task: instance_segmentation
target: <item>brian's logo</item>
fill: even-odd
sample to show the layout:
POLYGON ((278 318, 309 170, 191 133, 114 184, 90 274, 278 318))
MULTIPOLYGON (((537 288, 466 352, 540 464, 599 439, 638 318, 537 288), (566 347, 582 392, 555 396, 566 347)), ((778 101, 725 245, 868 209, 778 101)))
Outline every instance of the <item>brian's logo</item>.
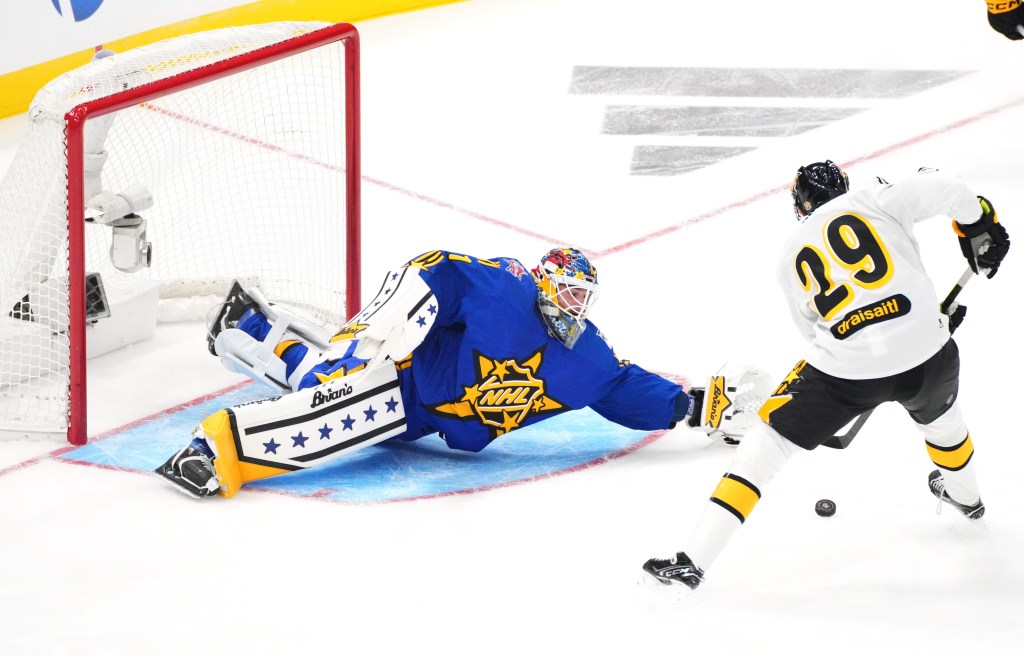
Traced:
POLYGON ((731 401, 726 394, 724 377, 717 376, 712 378, 708 388, 706 391, 704 424, 716 429, 720 427, 725 410, 732 405, 731 401))
POLYGON ((319 406, 345 397, 349 395, 353 392, 353 388, 348 385, 338 388, 328 388, 322 391, 318 390, 314 391, 310 407, 315 408, 319 406))
POLYGON ((366 330, 370 326, 367 324, 361 324, 356 321, 345 326, 330 339, 331 342, 336 342, 353 339, 360 333, 366 330))
POLYGON ((76 22, 81 22, 91 17, 102 4, 104 0, 50 0, 56 10, 61 16, 65 16, 65 9, 60 5, 70 5, 70 12, 76 22))
POLYGON ((458 400, 439 403, 429 408, 438 415, 478 421, 489 428, 492 439, 518 428, 531 416, 565 410, 564 405, 546 394, 545 380, 537 376, 543 360, 543 348, 522 362, 518 362, 514 359, 493 359, 476 352, 476 384, 462 388, 466 391, 458 400))

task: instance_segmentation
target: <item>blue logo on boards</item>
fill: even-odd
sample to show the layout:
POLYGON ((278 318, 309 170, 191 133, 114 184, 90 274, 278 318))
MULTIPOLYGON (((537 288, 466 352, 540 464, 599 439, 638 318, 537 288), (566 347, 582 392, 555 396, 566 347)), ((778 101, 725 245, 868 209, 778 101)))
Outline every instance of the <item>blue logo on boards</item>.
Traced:
MULTIPOLYGON (((73 17, 76 22, 81 22, 91 17, 102 4, 104 0, 65 0, 70 2, 73 17)), ((63 12, 60 0, 51 0, 51 2, 58 13, 63 16, 63 12)))

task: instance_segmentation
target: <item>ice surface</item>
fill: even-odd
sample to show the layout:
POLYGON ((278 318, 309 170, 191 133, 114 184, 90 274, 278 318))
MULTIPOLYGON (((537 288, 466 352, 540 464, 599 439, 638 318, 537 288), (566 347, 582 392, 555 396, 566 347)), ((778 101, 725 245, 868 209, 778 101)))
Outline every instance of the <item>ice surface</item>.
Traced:
MULTIPOLYGON (((733 452, 680 428, 608 462, 510 486, 395 503, 349 503, 254 491, 227 501, 194 502, 137 472, 160 456, 144 448, 132 465, 78 466, 58 442, 0 444, 0 654, 275 653, 667 653, 912 654, 933 652, 1016 653, 1024 633, 1024 521, 1016 504, 1024 446, 1014 420, 1015 364, 1024 361, 1013 320, 1022 274, 1015 249, 995 280, 975 280, 960 298, 970 310, 957 336, 962 356, 962 400, 974 443, 987 517, 976 525, 949 511, 938 516, 925 480, 932 466, 910 420, 897 407, 879 407, 849 450, 805 453, 779 475, 691 601, 683 609, 644 597, 634 582, 644 559, 680 548, 733 452), (838 503, 834 518, 816 517, 813 503, 824 496, 838 503)), ((569 241, 595 254, 604 290, 593 315, 622 358, 698 381, 729 359, 752 362, 782 377, 803 351, 770 271, 792 218, 785 188, 798 165, 827 157, 847 165, 855 187, 879 175, 894 178, 926 165, 958 170, 993 202, 1012 235, 1024 215, 1021 47, 989 29, 981 2, 900 3, 866 0, 855 6, 806 2, 667 3, 660 0, 476 0, 363 23, 364 244, 366 280, 422 251, 437 248, 531 260, 555 242, 569 241), (574 76, 583 67, 882 71, 935 71, 942 84, 886 89, 869 98, 836 96, 854 80, 834 72, 835 84, 814 87, 827 97, 723 97, 573 92, 574 76), (813 129, 772 137, 602 133, 602 124, 611 105, 857 108, 863 110, 813 129), (735 148, 735 155, 690 168, 662 158, 667 175, 644 175, 632 165, 638 148, 735 148)), ((154 339, 90 363, 91 432, 97 436, 239 382, 205 352, 201 326, 167 325, 154 339)), ((426 443, 380 449, 393 489, 472 465, 473 456, 430 451, 426 443)), ((946 220, 919 225, 922 252, 940 291, 955 283, 964 264, 946 220)), ((26 120, 0 120, 0 170, 6 167, 26 120)))

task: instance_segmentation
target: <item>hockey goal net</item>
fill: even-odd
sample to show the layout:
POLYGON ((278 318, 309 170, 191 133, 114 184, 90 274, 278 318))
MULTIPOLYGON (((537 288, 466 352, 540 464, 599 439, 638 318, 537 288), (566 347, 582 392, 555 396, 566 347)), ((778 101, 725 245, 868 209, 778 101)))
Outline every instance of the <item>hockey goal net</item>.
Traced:
POLYGON ((359 57, 357 32, 351 25, 285 22, 224 29, 178 37, 109 56, 104 52, 87 65, 59 77, 39 91, 30 108, 28 133, 0 184, 0 434, 65 434, 73 445, 86 442, 86 363, 93 332, 118 319, 130 322, 138 304, 127 303, 121 311, 117 295, 195 301, 202 313, 223 298, 235 278, 258 283, 268 298, 289 304, 325 327, 338 326, 359 309, 359 57))

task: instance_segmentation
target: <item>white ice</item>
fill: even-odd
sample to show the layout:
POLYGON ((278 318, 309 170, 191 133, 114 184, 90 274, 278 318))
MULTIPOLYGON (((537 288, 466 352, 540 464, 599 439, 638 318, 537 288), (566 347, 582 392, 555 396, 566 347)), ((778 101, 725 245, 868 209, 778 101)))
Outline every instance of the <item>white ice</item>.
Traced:
MULTIPOLYGON (((960 298, 971 308, 957 338, 962 354, 961 398, 971 430, 987 516, 975 525, 948 510, 937 516, 925 480, 932 466, 910 420, 896 406, 881 406, 849 450, 805 453, 778 476, 685 609, 643 597, 634 582, 644 559, 685 548, 689 531, 731 457, 731 449, 682 428, 623 458, 575 473, 505 489, 406 503, 347 505, 244 491, 231 501, 193 502, 145 476, 49 459, 59 442, 0 441, 0 654, 445 653, 753 653, 828 654, 1017 653, 1024 634, 1024 513, 1017 504, 1024 441, 1014 406, 1024 354, 1015 328, 1022 278, 1018 245, 995 280, 973 280, 960 298), (813 503, 824 496, 836 501, 839 513, 828 521, 813 515, 813 503)), ((930 166, 957 170, 993 202, 1014 240, 1024 233, 1022 43, 1012 43, 988 28, 982 2, 828 3, 798 0, 674 3, 657 0, 474 0, 359 24, 363 48, 364 294, 385 269, 433 247, 531 261, 555 242, 572 242, 595 254, 604 292, 593 317, 624 357, 651 369, 700 379, 729 359, 756 363, 780 378, 804 352, 772 276, 773 262, 793 219, 784 187, 799 164, 827 157, 848 165, 854 185, 930 166), (864 101, 862 113, 799 135, 777 139, 612 136, 599 133, 606 105, 727 104, 721 99, 569 95, 567 88, 576 65, 966 70, 972 74, 904 99, 864 101), (758 149, 681 176, 630 176, 634 145, 757 145, 758 149)), ((202 327, 186 324, 163 328, 157 338, 90 363, 90 434, 95 435, 238 381, 202 349, 179 344, 202 327)), ((947 221, 938 218, 919 227, 922 250, 940 292, 951 286, 965 266, 947 221)), ((27 122, 21 115, 0 122, 0 171, 5 170, 27 122)), ((829 100, 768 99, 763 104, 816 107, 849 106, 829 100)))

